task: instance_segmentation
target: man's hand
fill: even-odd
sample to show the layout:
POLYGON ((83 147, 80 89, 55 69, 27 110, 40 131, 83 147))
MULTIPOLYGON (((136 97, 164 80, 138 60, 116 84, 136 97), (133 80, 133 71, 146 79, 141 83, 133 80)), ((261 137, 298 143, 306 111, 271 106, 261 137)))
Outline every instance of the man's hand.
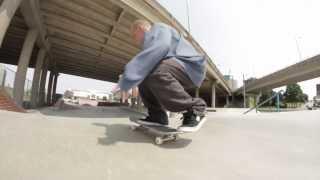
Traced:
POLYGON ((118 84, 117 84, 112 88, 111 92, 114 94, 119 92, 120 90, 120 88, 118 84))
POLYGON ((116 84, 112 89, 111 91, 113 94, 118 93, 120 93, 122 99, 125 101, 130 97, 130 91, 126 92, 127 91, 121 91, 121 90, 118 84, 116 84))

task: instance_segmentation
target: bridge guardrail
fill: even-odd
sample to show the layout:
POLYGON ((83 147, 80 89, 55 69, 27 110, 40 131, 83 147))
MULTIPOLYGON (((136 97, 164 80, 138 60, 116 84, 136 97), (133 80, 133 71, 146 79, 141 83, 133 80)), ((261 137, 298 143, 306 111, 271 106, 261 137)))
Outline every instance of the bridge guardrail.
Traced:
POLYGON ((274 95, 261 103, 251 108, 242 114, 246 114, 250 112, 255 109, 256 109, 256 113, 258 110, 258 108, 270 101, 274 98, 277 98, 277 102, 276 104, 277 108, 277 112, 280 112, 280 97, 279 95, 285 91, 281 90, 274 95))

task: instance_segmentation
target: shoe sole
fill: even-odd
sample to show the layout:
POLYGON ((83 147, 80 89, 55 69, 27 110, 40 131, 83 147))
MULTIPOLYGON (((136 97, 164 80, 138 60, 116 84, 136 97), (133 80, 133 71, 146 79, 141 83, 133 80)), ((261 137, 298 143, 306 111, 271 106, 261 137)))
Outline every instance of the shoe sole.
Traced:
POLYGON ((152 126, 162 126, 166 127, 167 125, 162 124, 158 123, 147 122, 145 121, 139 120, 136 122, 143 125, 152 126))
POLYGON ((207 119, 205 116, 199 123, 197 126, 193 127, 183 127, 183 126, 178 128, 179 131, 186 132, 195 132, 199 130, 207 120, 207 119))

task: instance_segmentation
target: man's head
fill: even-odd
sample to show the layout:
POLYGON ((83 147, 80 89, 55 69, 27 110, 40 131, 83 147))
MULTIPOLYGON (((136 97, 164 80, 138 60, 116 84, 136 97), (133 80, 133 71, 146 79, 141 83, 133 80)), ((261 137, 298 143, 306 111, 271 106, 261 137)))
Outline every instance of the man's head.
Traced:
POLYGON ((139 45, 141 45, 143 44, 145 32, 150 31, 151 27, 151 23, 145 20, 137 20, 135 21, 134 21, 131 27, 131 33, 135 43, 139 45))

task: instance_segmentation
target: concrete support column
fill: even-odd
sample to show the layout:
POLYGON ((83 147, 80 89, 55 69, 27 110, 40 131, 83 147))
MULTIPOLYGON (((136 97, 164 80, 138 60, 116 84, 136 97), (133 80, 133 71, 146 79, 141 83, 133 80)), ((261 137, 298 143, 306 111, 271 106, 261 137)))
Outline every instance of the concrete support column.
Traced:
POLYGON ((137 99, 139 95, 138 90, 138 88, 136 87, 132 89, 132 95, 131 102, 132 104, 131 105, 132 107, 136 107, 137 99))
POLYGON ((128 104, 128 93, 126 92, 121 92, 121 97, 120 102, 124 104, 128 104))
POLYGON ((4 67, 3 72, 3 74, 1 83, 1 87, 4 88, 5 88, 6 75, 7 73, 4 67))
POLYGON ((48 85, 47 92, 47 105, 51 105, 52 90, 53 83, 54 73, 51 71, 50 73, 48 85))
POLYGON ((142 112, 142 100, 140 94, 137 98, 137 104, 139 113, 140 112, 142 112))
POLYGON ((198 88, 196 88, 195 93, 195 97, 198 98, 199 98, 199 93, 200 89, 198 88))
POLYGON ((41 77, 40 83, 39 96, 38 106, 43 106, 45 103, 45 89, 47 77, 48 68, 49 64, 49 58, 47 57, 44 61, 42 68, 41 77))
POLYGON ((53 89, 52 93, 51 104, 54 104, 56 101, 56 97, 55 99, 56 95, 56 91, 58 78, 59 74, 57 72, 54 76, 53 89))
POLYGON ((38 53, 35 70, 34 69, 34 74, 32 84, 31 104, 32 109, 33 108, 36 108, 38 104, 39 100, 39 93, 40 83, 41 73, 41 69, 43 65, 46 54, 46 52, 44 48, 41 48, 39 52, 38 53))
POLYGON ((13 17, 20 4, 22 0, 4 0, 1 5, 0 10, 0 48, 2 44, 2 43, 8 28, 13 17))
POLYGON ((216 82, 213 82, 212 85, 211 90, 212 94, 211 98, 212 96, 211 103, 211 107, 214 108, 216 107, 216 82))
POLYGON ((230 96, 226 95, 226 103, 225 107, 228 107, 229 105, 229 97, 230 96))
POLYGON ((124 92, 120 91, 120 103, 124 103, 124 92))
POLYGON ((125 98, 124 103, 129 105, 129 96, 128 92, 125 92, 124 95, 125 98))
POLYGON ((24 92, 24 88, 25 84, 26 74, 29 64, 32 53, 36 40, 38 36, 38 31, 32 29, 28 31, 28 32, 23 45, 22 51, 19 58, 17 72, 15 77, 13 93, 13 97, 16 103, 21 106, 23 101, 24 92))
POLYGON ((256 95, 255 103, 257 106, 259 102, 262 95, 262 94, 261 90, 258 95, 256 95))

